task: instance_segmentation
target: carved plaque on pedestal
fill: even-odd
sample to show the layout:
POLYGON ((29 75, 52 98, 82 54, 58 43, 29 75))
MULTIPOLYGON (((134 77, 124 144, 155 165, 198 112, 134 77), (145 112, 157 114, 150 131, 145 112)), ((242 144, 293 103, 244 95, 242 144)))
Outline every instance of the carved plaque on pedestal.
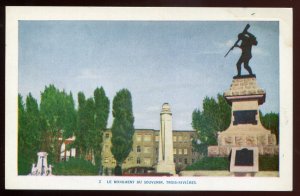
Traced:
POLYGON ((235 162, 235 166, 253 166, 253 152, 254 154, 253 150, 249 150, 245 148, 241 149, 243 150, 237 150, 236 153, 235 162))
POLYGON ((233 125, 244 124, 250 124, 257 125, 256 114, 257 114, 257 110, 242 110, 240 111, 234 111, 233 114, 234 118, 233 125))

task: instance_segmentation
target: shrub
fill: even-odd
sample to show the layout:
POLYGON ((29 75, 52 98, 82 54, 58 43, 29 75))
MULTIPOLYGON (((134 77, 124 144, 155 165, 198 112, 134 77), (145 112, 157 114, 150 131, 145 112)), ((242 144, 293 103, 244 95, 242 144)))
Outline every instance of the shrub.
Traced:
POLYGON ((204 157, 195 163, 191 165, 186 167, 186 170, 228 170, 229 168, 229 159, 226 157, 204 157))
MULTIPOLYGON (((204 157, 195 163, 191 165, 187 166, 185 170, 229 170, 230 164, 230 160, 226 157, 204 157)), ((279 171, 279 157, 277 156, 259 156, 259 171, 279 171)))
POLYGON ((32 163, 33 163, 28 156, 23 155, 25 154, 20 154, 18 158, 18 175, 27 175, 31 173, 32 163))
POLYGON ((279 156, 260 156, 259 159, 259 170, 262 171, 279 171, 279 156))
POLYGON ((60 162, 55 164, 53 168, 53 174, 56 175, 87 175, 85 176, 94 175, 98 175, 98 170, 96 166, 95 166, 89 161, 83 160, 85 159, 70 158, 68 161, 64 162, 60 162))

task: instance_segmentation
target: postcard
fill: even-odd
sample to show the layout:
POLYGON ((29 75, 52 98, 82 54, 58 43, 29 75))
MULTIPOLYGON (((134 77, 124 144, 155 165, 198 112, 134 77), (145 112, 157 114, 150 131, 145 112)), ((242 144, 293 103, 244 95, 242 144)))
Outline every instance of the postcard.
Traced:
POLYGON ((8 7, 6 8, 5 139, 5 189, 56 190, 229 190, 291 191, 293 186, 292 144, 293 138, 293 107, 292 8, 232 8, 130 7, 8 7))

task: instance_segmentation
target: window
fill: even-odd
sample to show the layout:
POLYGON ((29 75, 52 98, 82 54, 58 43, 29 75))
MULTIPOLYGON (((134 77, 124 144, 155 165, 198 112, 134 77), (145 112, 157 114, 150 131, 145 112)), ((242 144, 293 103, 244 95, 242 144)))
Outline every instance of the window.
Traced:
POLYGON ((183 140, 186 141, 188 141, 188 136, 184 136, 183 140))
POLYGON ((156 154, 158 154, 158 148, 156 148, 156 154))
POLYGON ((186 149, 184 149, 184 154, 187 155, 188 154, 188 150, 186 149))
POLYGON ((108 132, 107 134, 106 132, 105 137, 106 140, 109 139, 110 136, 108 132))
POLYGON ((141 162, 140 158, 138 156, 137 160, 137 164, 140 164, 141 162))
POLYGON ((176 158, 173 159, 174 163, 176 163, 176 158))
POLYGON ((76 148, 72 148, 71 151, 71 157, 75 157, 76 155, 76 148))
POLYGON ((141 147, 139 146, 137 146, 137 152, 141 152, 141 147))
POLYGON ((142 141, 142 135, 137 135, 136 137, 136 141, 142 141))
POLYGON ((188 164, 188 161, 186 157, 184 160, 185 165, 186 164, 188 164))
POLYGON ((182 149, 178 149, 178 154, 182 154, 182 149))
POLYGON ((151 135, 145 135, 144 138, 145 143, 146 142, 150 142, 151 140, 151 135))
POLYGON ((182 162, 182 158, 179 158, 178 161, 180 164, 182 162))
POLYGON ((173 142, 176 142, 177 140, 177 136, 173 136, 173 142))
POLYGON ((176 154, 176 148, 173 148, 173 154, 176 154))
POLYGON ((144 164, 147 165, 151 165, 151 161, 150 158, 144 158, 144 164))
POLYGON ((178 136, 178 141, 181 142, 182 140, 182 136, 178 136))

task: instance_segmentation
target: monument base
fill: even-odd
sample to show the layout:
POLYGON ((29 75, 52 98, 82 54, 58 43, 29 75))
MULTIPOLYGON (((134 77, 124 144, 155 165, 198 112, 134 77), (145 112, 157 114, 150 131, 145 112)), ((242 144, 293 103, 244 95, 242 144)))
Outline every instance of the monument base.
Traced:
POLYGON ((230 126, 226 131, 222 132, 218 135, 218 146, 208 146, 208 156, 213 157, 224 157, 229 155, 232 148, 235 147, 240 147, 244 146, 253 147, 258 147, 259 155, 278 155, 279 149, 276 140, 276 136, 262 126, 260 125, 241 125, 237 126, 230 126))
POLYGON ((156 167, 156 172, 159 173, 168 173, 174 175, 176 174, 175 168, 175 164, 173 163, 167 163, 164 161, 162 161, 158 163, 156 167))
POLYGON ((232 111, 231 116, 231 123, 228 129, 218 133, 218 146, 208 146, 208 156, 213 157, 219 156, 220 157, 225 157, 229 155, 233 147, 258 147, 259 155, 277 155, 279 150, 278 147, 275 134, 272 134, 271 131, 262 126, 260 121, 259 106, 265 102, 266 92, 257 85, 256 77, 253 75, 234 77, 229 90, 224 93, 224 97, 231 106, 232 111))

